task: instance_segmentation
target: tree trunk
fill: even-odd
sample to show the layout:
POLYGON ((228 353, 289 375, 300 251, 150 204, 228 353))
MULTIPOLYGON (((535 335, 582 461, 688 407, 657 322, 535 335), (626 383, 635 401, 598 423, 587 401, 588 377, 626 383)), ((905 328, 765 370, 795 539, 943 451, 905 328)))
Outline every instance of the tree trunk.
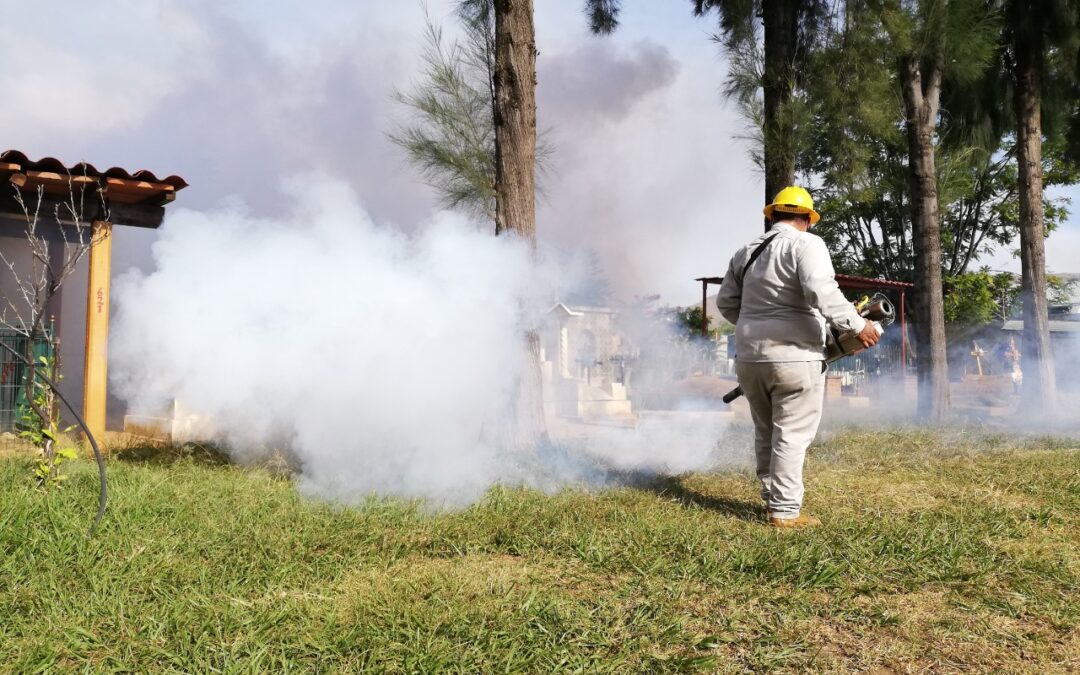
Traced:
POLYGON ((798 38, 799 0, 773 0, 762 3, 762 15, 764 35, 764 70, 762 79, 763 95, 763 158, 765 178, 765 204, 769 203, 780 190, 795 183, 795 154, 794 124, 790 108, 795 76, 794 53, 798 38))
POLYGON ((902 60, 901 67, 909 155, 908 168, 911 205, 915 270, 916 359, 919 387, 917 412, 920 419, 931 422, 941 422, 949 412, 949 384, 943 302, 941 241, 935 163, 934 135, 941 89, 941 70, 938 64, 931 65, 925 74, 915 59, 910 58, 902 60))
POLYGON ((535 44, 532 0, 495 0, 495 84, 496 190, 498 198, 496 234, 512 232, 535 243, 535 169, 536 157, 535 44))
MULTIPOLYGON (((1021 410, 1053 412, 1057 404, 1057 390, 1050 339, 1045 258, 1045 233, 1043 215, 1043 182, 1041 160, 1041 94, 1043 62, 1042 32, 1034 24, 1033 7, 1018 7, 1014 17, 1015 88, 1014 109, 1017 122, 1017 155, 1019 186, 1019 214, 1023 315, 1022 363, 1023 377, 1021 410)), ((1030 5, 1016 1, 1015 5, 1030 5)))
MULTIPOLYGON (((494 113, 496 148, 496 235, 510 234, 526 238, 535 249, 536 239, 535 216, 536 108, 535 94, 536 78, 535 59, 536 55, 532 0, 494 0, 495 28, 494 113)), ((497 422, 499 443, 512 447, 531 448, 547 440, 543 403, 539 335, 529 330, 523 337, 523 364, 521 377, 512 410, 497 422)))

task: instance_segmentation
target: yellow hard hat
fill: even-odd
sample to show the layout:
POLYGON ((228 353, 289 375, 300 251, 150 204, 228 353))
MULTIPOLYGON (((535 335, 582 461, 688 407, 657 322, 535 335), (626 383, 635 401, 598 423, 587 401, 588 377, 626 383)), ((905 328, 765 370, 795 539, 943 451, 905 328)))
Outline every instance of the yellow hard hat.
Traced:
POLYGON ((763 211, 766 217, 773 219, 774 210, 782 213, 809 214, 810 224, 816 224, 820 219, 820 215, 813 209, 813 200, 808 191, 801 187, 795 186, 789 186, 781 190, 775 197, 772 204, 767 205, 763 211))

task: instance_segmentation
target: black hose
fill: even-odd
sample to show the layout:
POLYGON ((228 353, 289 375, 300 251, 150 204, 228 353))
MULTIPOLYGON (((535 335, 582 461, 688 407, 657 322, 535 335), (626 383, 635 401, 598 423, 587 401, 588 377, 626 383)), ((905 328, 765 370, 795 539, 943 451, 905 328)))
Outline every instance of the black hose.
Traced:
POLYGON ((92 537, 105 514, 107 499, 107 484, 105 464, 97 442, 82 417, 62 394, 56 384, 46 376, 38 371, 27 358, 5 343, 0 341, 1 346, 25 364, 28 368, 32 368, 35 372, 35 376, 41 378, 68 409, 74 417, 86 436, 92 448, 99 474, 99 493, 98 508, 96 516, 88 531, 87 536, 92 537))

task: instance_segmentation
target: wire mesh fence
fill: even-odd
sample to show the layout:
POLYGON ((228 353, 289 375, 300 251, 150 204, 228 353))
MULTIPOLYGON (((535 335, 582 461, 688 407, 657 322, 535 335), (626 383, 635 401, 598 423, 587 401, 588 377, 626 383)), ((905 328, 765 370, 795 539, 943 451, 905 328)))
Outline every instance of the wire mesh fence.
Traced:
MULTIPOLYGON (((28 411, 27 400, 27 383, 28 369, 24 362, 6 349, 0 348, 0 447, 7 449, 24 445, 17 435, 19 427, 28 411)), ((51 361, 55 358, 57 352, 54 332, 51 328, 33 337, 32 352, 35 359, 43 357, 51 361)), ((30 340, 26 335, 12 329, 0 329, 0 342, 21 355, 26 355, 30 340)))

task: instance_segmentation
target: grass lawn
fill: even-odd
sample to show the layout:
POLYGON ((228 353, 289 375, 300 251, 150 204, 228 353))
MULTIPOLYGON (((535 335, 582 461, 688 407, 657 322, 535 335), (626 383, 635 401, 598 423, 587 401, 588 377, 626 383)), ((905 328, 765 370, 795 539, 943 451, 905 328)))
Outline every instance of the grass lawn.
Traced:
POLYGON ((760 670, 1058 672, 1080 669, 1080 454, 1070 442, 906 430, 880 434, 840 433, 815 445, 808 466, 808 510, 822 517, 827 527, 808 532, 779 532, 765 527, 751 476, 736 472, 685 476, 592 492, 568 489, 551 496, 525 489, 494 489, 474 508, 434 514, 413 503, 373 500, 359 508, 335 507, 300 497, 289 480, 266 470, 221 465, 191 457, 110 461, 110 510, 96 539, 85 539, 97 486, 90 463, 75 464, 70 482, 49 495, 33 488, 26 457, 0 458, 0 669, 21 672, 64 670, 101 671, 265 672, 269 670, 411 672, 739 672, 760 670))

